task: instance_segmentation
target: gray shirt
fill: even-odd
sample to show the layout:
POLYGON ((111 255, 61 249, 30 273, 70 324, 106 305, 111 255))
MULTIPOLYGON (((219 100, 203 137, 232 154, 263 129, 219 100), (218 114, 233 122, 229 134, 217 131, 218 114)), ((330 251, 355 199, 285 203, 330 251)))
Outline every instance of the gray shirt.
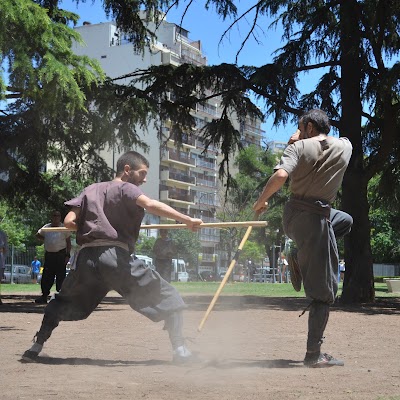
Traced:
POLYGON ((119 241, 127 244, 132 253, 139 234, 141 222, 144 216, 144 209, 136 204, 136 199, 143 194, 142 190, 133 184, 127 182, 113 181, 93 184, 85 188, 83 192, 77 197, 69 201, 65 202, 66 206, 80 207, 80 215, 77 224, 78 228, 77 233, 77 243, 81 245, 92 242, 99 239, 113 241, 119 241))
POLYGON ((286 148, 279 163, 274 170, 283 169, 288 173, 291 180, 290 187, 292 194, 300 198, 306 198, 324 200, 330 203, 334 201, 341 184, 352 153, 352 146, 350 142, 347 138, 340 138, 329 137, 321 141, 311 138, 297 141, 286 148))

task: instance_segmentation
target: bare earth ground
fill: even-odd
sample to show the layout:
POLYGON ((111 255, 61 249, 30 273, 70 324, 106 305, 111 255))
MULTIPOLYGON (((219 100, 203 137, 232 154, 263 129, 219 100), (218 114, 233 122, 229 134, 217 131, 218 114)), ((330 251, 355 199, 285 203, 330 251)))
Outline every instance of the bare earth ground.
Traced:
POLYGON ((189 307, 185 314, 185 334, 189 347, 201 357, 200 363, 188 366, 171 365, 171 352, 166 332, 162 330, 162 323, 155 324, 131 310, 120 297, 110 295, 86 321, 62 322, 45 346, 39 363, 22 363, 19 356, 30 346, 33 335, 40 326, 44 306, 33 304, 34 296, 3 296, 4 305, 0 307, 0 335, 1 351, 0 374, 0 400, 29 399, 45 400, 50 399, 138 399, 165 400, 180 399, 199 400, 208 399, 227 400, 310 399, 355 400, 400 399, 400 301, 395 299, 380 300, 376 305, 355 308, 333 307, 327 330, 323 350, 345 360, 345 366, 326 369, 311 369, 303 367, 308 313, 299 318, 299 314, 308 305, 305 299, 292 299, 221 296, 200 334, 197 328, 211 299, 210 295, 184 297, 189 307))

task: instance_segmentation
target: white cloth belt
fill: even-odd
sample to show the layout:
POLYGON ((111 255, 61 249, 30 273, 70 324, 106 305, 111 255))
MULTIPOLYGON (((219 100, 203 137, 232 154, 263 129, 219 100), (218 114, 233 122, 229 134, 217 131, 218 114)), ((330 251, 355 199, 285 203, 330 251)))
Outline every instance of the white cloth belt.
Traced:
POLYGON ((129 248, 127 244, 119 241, 115 241, 99 239, 92 242, 83 244, 80 249, 87 247, 120 247, 126 250, 127 251, 129 251, 129 248))

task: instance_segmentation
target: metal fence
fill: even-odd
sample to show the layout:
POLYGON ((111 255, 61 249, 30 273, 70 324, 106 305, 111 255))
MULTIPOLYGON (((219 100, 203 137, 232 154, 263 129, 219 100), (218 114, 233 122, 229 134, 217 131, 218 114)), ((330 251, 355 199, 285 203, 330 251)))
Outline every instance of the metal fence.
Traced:
MULTIPOLYGON (((16 249, 13 245, 10 245, 9 248, 8 253, 5 260, 5 264, 16 265, 26 265, 30 267, 34 257, 36 254, 36 250, 34 246, 30 247, 26 247, 24 250, 20 250, 16 249)), ((43 260, 40 260, 42 263, 43 265, 43 260)))
POLYGON ((380 276, 389 277, 400 276, 400 264, 375 264, 374 262, 373 267, 373 272, 374 276, 380 276))

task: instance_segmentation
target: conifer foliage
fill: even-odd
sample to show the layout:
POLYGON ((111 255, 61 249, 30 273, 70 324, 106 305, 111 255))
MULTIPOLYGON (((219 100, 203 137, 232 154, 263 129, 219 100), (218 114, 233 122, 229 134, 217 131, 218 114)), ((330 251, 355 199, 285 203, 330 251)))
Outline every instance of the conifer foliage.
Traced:
MULTIPOLYGON (((9 179, 0 181, 9 194, 40 187, 43 160, 51 160, 61 164, 65 170, 101 178, 110 173, 96 151, 117 142, 123 147, 139 142, 136 129, 144 129, 150 121, 168 119, 173 122, 172 134, 177 142, 195 125, 190 111, 197 104, 218 95, 221 106, 221 118, 206 125, 201 132, 207 143, 219 146, 224 159, 220 172, 225 175, 228 160, 233 150, 240 147, 239 134, 233 127, 232 118, 269 115, 278 123, 294 122, 304 110, 317 107, 326 111, 338 133, 349 138, 354 146, 353 155, 343 183, 342 208, 353 216, 355 226, 345 241, 346 275, 342 299, 348 302, 372 301, 374 297, 367 192, 368 181, 380 171, 398 177, 400 94, 400 3, 396 0, 316 0, 298 1, 276 0, 251 0, 243 13, 238 11, 239 0, 206 0, 204 6, 225 20, 232 18, 231 29, 251 14, 253 19, 239 47, 238 52, 254 34, 261 19, 267 16, 283 27, 284 45, 276 50, 273 60, 260 67, 231 64, 198 67, 184 64, 177 68, 164 65, 130 73, 131 84, 123 86, 120 80, 106 80, 96 61, 72 54, 71 43, 80 39, 72 29, 78 15, 62 10, 59 0, 1 0, 0 52, 2 73, 0 77, 0 132, 0 173, 5 173, 9 179), (320 71, 319 83, 308 93, 301 92, 298 84, 306 71, 320 71), (261 112, 250 99, 250 93, 266 105, 261 112), (146 83, 145 88, 139 89, 138 83, 146 83)), ((135 51, 142 51, 155 38, 138 15, 139 10, 148 9, 147 18, 157 23, 164 12, 177 5, 191 7, 191 0, 104 0, 102 4, 106 11, 131 38, 135 51)))

